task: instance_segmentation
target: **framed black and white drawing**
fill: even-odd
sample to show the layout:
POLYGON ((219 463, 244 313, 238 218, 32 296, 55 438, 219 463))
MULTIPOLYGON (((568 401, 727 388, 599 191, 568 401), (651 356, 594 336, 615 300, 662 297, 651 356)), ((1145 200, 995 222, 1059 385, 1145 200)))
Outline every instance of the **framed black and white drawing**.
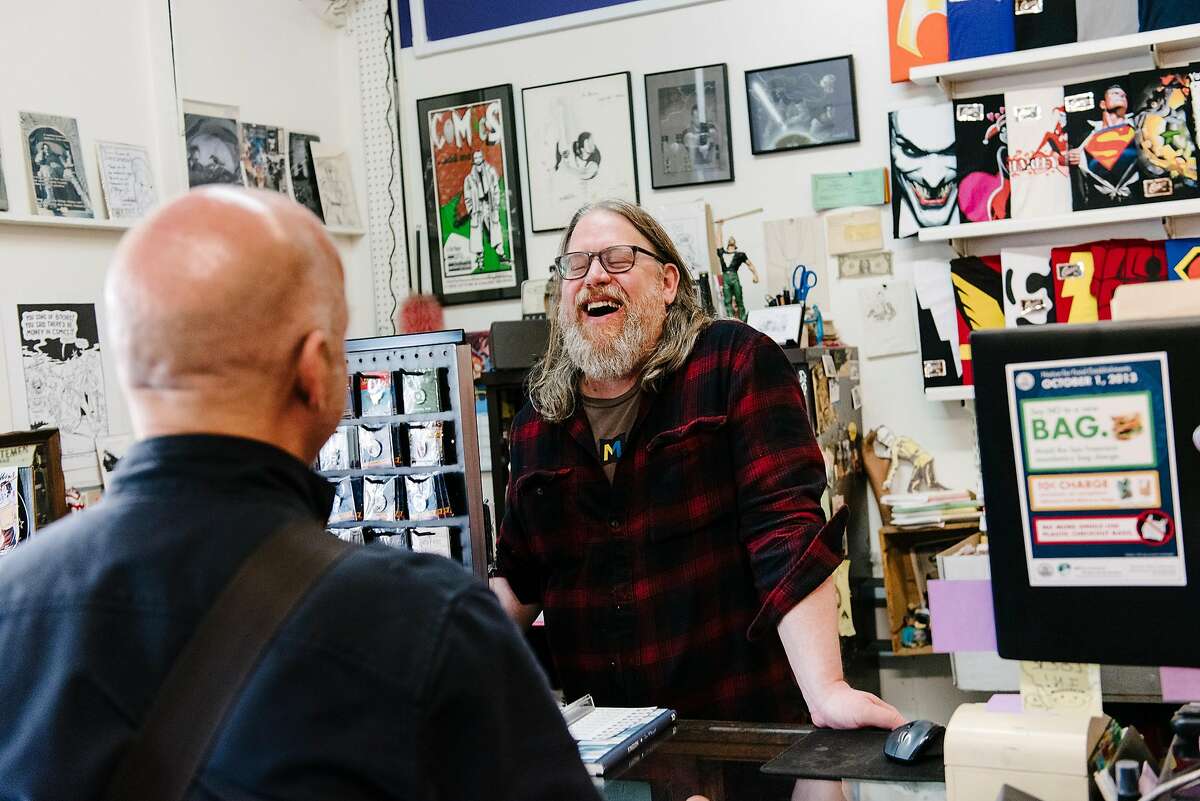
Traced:
POLYGON ((631 77, 628 71, 614 74, 527 88, 522 91, 527 158, 529 173, 531 222, 534 233, 564 229, 579 206, 604 198, 620 198, 636 203, 639 199, 633 136, 631 77))
POLYGON ((745 75, 752 150, 754 155, 859 141, 859 131, 852 55, 838 57, 749 71, 745 75))
POLYGON ((431 275, 435 294, 444 305, 517 298, 526 275, 520 182, 511 84, 417 100, 418 126, 426 199, 426 214, 431 275))
POLYGON ((734 179, 732 155, 727 68, 725 63, 687 69, 645 75, 645 87, 652 185, 656 189, 729 181, 734 179))

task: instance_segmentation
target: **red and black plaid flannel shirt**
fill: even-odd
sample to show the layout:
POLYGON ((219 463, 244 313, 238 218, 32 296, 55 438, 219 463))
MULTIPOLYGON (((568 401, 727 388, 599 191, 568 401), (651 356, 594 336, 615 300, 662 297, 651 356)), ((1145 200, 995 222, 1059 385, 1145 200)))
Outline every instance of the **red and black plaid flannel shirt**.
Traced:
POLYGON ((506 512, 498 539, 498 568, 522 603, 543 605, 550 649, 568 699, 590 692, 598 705, 665 706, 693 718, 775 721, 803 719, 806 710, 775 629, 783 615, 825 580, 841 561, 844 515, 826 525, 819 500, 826 484, 823 458, 814 439, 795 372, 776 343, 740 323, 721 320, 705 328, 686 364, 643 402, 610 486, 599 461, 586 415, 580 407, 564 424, 549 423, 527 405, 513 422, 506 512))

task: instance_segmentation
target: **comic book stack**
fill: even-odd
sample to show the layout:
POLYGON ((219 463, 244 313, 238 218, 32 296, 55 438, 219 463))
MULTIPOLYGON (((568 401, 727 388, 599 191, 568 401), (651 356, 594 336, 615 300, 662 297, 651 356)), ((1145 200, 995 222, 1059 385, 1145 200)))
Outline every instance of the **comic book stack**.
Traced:
POLYGON ((898 528, 922 528, 941 527, 948 523, 978 522, 982 514, 982 502, 971 492, 964 490, 946 490, 915 494, 889 494, 882 497, 881 502, 891 508, 891 524, 898 528))

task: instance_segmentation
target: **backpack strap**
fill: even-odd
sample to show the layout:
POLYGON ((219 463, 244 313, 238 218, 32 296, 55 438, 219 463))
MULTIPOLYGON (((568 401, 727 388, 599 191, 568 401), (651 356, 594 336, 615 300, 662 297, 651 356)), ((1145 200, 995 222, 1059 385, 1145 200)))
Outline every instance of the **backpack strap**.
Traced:
POLYGON ((326 534, 312 521, 288 524, 268 538, 248 556, 218 596, 175 661, 149 709, 138 734, 122 757, 104 796, 105 801, 173 801, 182 800, 208 754, 225 717, 259 663, 271 640, 301 601, 324 574, 354 546, 326 534))

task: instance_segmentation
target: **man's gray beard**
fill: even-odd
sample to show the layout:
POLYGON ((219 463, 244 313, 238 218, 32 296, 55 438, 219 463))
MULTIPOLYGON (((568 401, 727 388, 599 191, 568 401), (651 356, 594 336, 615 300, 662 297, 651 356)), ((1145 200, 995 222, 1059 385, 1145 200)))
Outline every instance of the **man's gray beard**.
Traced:
POLYGON ((564 327, 564 347, 571 362, 580 369, 585 378, 596 380, 614 380, 632 374, 648 351, 647 330, 644 319, 628 304, 625 308, 626 317, 621 330, 615 338, 593 343, 585 336, 578 320, 573 319, 564 327))

